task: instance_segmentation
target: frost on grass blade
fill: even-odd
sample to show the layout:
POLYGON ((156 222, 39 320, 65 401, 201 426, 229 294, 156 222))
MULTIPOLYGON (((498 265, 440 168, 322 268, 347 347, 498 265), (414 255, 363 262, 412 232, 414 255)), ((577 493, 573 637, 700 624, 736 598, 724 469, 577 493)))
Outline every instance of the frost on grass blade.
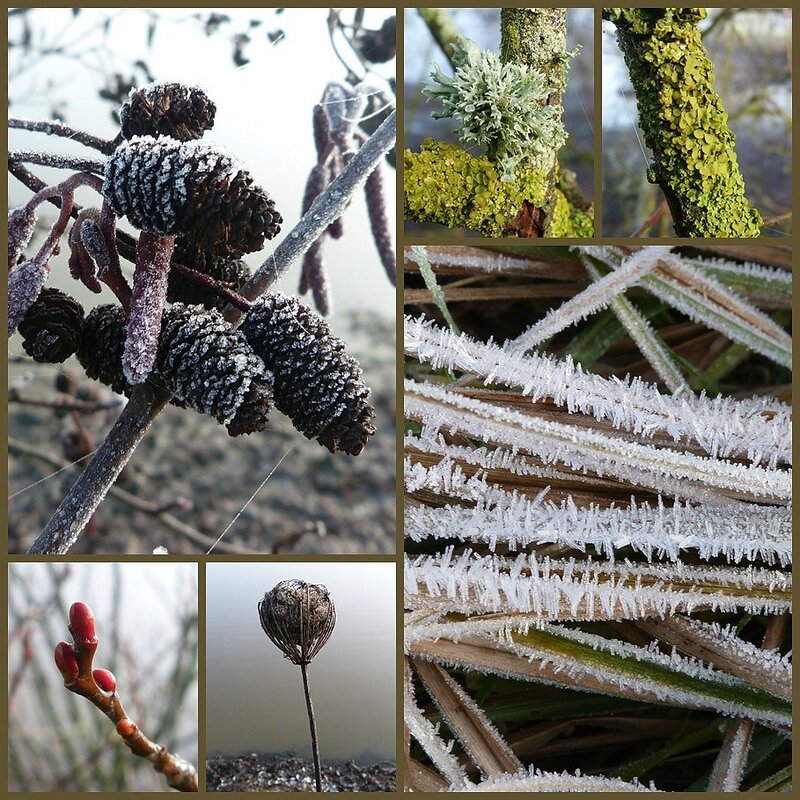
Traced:
POLYGON ((680 488, 664 488, 669 481, 683 482, 725 490, 742 499, 763 498, 778 502, 787 502, 791 496, 791 473, 731 462, 634 442, 613 435, 540 419, 455 393, 429 383, 421 384, 405 381, 405 414, 423 424, 422 437, 436 435, 440 429, 458 432, 503 446, 521 449, 534 454, 547 463, 560 463, 576 470, 589 471, 599 476, 610 475, 633 484, 681 496, 680 488))
POLYGON ((529 770, 513 774, 509 773, 492 777, 477 784, 470 784, 463 788, 454 789, 454 791, 474 792, 593 792, 597 793, 636 792, 653 792, 658 791, 652 783, 648 786, 641 785, 635 778, 632 782, 598 776, 582 775, 579 770, 573 774, 566 771, 559 773, 545 772, 529 766, 529 770))
MULTIPOLYGON (((791 609, 791 578, 788 573, 751 566, 741 568, 708 566, 693 566, 677 563, 645 565, 632 563, 538 557, 534 554, 520 554, 516 558, 478 555, 468 549, 455 557, 453 546, 440 555, 404 557, 404 587, 406 608, 421 608, 462 614, 520 612, 534 619, 556 620, 635 619, 703 609, 730 611, 744 609, 752 613, 779 613, 791 609)), ((469 625, 464 622, 465 635, 469 625)))
POLYGON ((405 317, 405 352, 436 368, 479 375, 485 384, 500 383, 519 389, 534 402, 547 398, 572 413, 582 413, 647 438, 665 434, 676 442, 695 442, 708 454, 717 457, 743 456, 755 464, 764 463, 772 467, 791 462, 791 407, 759 397, 743 400, 662 394, 655 386, 637 379, 619 380, 585 373, 569 359, 562 361, 535 353, 513 354, 491 342, 481 343, 464 334, 458 336, 426 320, 405 317))
POLYGON ((632 502, 626 507, 577 506, 571 498, 556 502, 548 500, 544 491, 534 498, 489 485, 484 475, 464 476, 458 465, 446 459, 427 469, 406 459, 406 492, 424 489, 446 498, 470 501, 470 506, 449 502, 442 506, 408 505, 405 514, 405 535, 412 540, 459 538, 466 542, 485 543, 494 551, 499 541, 513 549, 532 545, 555 544, 584 551, 591 548, 613 560, 617 549, 628 547, 642 553, 650 560, 656 557, 676 560, 682 551, 693 550, 703 559, 721 556, 734 563, 761 558, 768 564, 791 564, 792 508, 740 503, 733 505, 691 505, 679 502, 667 507, 660 498, 657 505, 632 502))
POLYGON ((633 285, 637 284, 644 275, 656 268, 661 258, 669 255, 669 249, 665 247, 653 247, 641 250, 624 260, 619 268, 601 278, 560 306, 551 310, 544 318, 535 324, 508 345, 508 350, 513 353, 526 351, 539 345, 562 330, 584 319, 607 306, 623 291, 633 285))

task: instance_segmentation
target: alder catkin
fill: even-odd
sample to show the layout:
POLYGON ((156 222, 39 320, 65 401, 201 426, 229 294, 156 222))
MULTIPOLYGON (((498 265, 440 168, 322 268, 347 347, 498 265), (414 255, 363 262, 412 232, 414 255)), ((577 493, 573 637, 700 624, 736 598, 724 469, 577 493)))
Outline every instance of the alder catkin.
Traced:
POLYGON ((23 349, 36 361, 42 363, 61 363, 76 352, 82 338, 84 322, 84 309, 74 298, 56 288, 44 288, 34 303, 30 306, 18 327, 19 331, 23 338, 23 349))
MULTIPOLYGON (((176 304, 164 313, 152 380, 172 393, 177 403, 214 417, 234 436, 264 430, 271 401, 272 376, 241 334, 230 326, 219 313, 198 307, 176 304)), ((132 387, 123 374, 122 364, 127 322, 120 306, 101 306, 92 310, 86 320, 84 334, 78 357, 88 376, 110 386, 117 393, 129 395, 132 387)))

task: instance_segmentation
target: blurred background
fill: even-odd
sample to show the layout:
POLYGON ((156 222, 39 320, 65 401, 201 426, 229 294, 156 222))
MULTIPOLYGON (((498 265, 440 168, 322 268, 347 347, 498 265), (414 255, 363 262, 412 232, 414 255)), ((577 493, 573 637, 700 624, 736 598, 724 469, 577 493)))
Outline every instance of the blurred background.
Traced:
POLYGON ((326 585, 336 608, 336 625, 329 640, 308 668, 317 722, 322 760, 351 759, 364 763, 395 758, 395 657, 395 565, 391 563, 300 563, 282 562, 278 563, 211 563, 207 565, 206 702, 206 755, 234 756, 251 752, 263 754, 291 752, 309 757, 312 751, 300 668, 288 661, 261 629, 257 606, 262 597, 280 581, 294 579, 326 585))
MULTIPOLYGON (((715 85, 728 115, 728 123, 736 136, 736 151, 748 198, 760 212, 766 223, 761 235, 779 237, 791 234, 792 10, 788 8, 709 8, 707 18, 700 23, 704 44, 714 65, 715 85)), ((656 210, 664 198, 659 186, 648 183, 646 176, 649 154, 637 125, 636 101, 623 58, 616 42, 613 23, 604 22, 602 42, 603 206, 603 236, 631 236, 656 210)), ((667 210, 654 225, 640 235, 649 236, 674 236, 670 215, 667 210)))
MULTIPOLYGON (((590 8, 570 8, 567 12, 568 50, 580 45, 579 53, 570 61, 567 90, 564 95, 565 126, 569 136, 560 154, 561 162, 576 173, 582 193, 590 200, 594 194, 594 117, 594 11, 590 8)), ((436 108, 421 94, 421 88, 428 81, 433 63, 437 63, 445 74, 452 76, 452 69, 430 33, 427 26, 414 8, 404 11, 404 148, 416 150, 424 139, 431 137, 451 143, 458 143, 452 119, 433 119, 431 114, 436 108)), ((448 12, 456 28, 483 48, 498 51, 500 46, 500 8, 449 8, 448 12)), ((448 233, 442 226, 405 222, 406 231, 413 233, 448 233)), ((478 235, 459 230, 458 235, 478 235)))
MULTIPOLYGON (((217 106, 216 123, 204 140, 236 155, 274 199, 284 218, 281 234, 262 251, 245 257, 255 269, 298 221, 306 179, 316 160, 311 123, 313 109, 328 82, 365 77, 391 96, 394 90, 394 45, 365 59, 354 31, 379 31, 394 11, 388 9, 264 9, 21 9, 9 10, 9 115, 38 119, 56 118, 101 137, 112 138, 118 131, 116 111, 130 90, 154 79, 181 81, 202 86, 217 106)), ((344 217, 345 236, 324 244, 333 301, 332 327, 361 363, 376 406, 378 431, 359 458, 331 454, 315 442, 304 439, 279 412, 272 413, 270 432, 232 440, 213 419, 170 407, 155 423, 118 485, 165 508, 190 528, 182 532, 159 517, 114 497, 104 503, 75 552, 149 552, 161 546, 172 552, 207 550, 283 455, 286 459, 218 546, 217 552, 295 550, 305 552, 393 552, 395 525, 395 290, 382 269, 370 230, 363 194, 359 192, 344 217)), ((35 482, 98 446, 120 409, 110 392, 86 379, 74 359, 61 366, 38 365, 21 353, 19 336, 10 341, 11 552, 24 551, 53 512, 77 474, 70 469, 30 488, 35 482), (52 412, 66 388, 100 410, 79 415, 52 412)), ((69 140, 14 129, 9 131, 9 147, 97 157, 97 153, 69 140)), ((50 284, 73 293, 86 307, 114 301, 109 289, 95 296, 68 277, 66 248, 53 262, 50 284)), ((394 169, 383 162, 387 219, 395 219, 394 169)), ((9 207, 21 204, 32 194, 9 175, 9 207)), ((297 293, 299 263, 275 287, 288 293, 297 293)), ((55 218, 54 210, 43 207, 34 249, 55 218)), ((34 167, 33 171, 47 182, 65 178, 64 171, 34 167)), ((97 202, 84 189, 75 196, 78 203, 97 202)), ((377 126, 382 114, 364 124, 377 126)))
POLYGON ((164 781, 147 760, 131 754, 102 712, 86 699, 66 690, 52 657, 58 641, 71 641, 68 629, 68 608, 77 600, 88 603, 95 615, 99 642, 94 667, 110 669, 116 676, 119 696, 128 714, 149 738, 197 764, 197 568, 194 564, 14 563, 9 565, 8 646, 8 791, 55 792, 98 791, 167 791, 164 781))

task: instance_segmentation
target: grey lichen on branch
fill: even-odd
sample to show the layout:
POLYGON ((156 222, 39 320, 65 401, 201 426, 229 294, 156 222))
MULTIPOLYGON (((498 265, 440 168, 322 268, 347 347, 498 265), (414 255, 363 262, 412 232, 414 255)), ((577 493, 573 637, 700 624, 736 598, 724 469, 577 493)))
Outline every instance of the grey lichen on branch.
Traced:
POLYGON ((404 151, 404 202, 407 219, 475 230, 486 236, 583 236, 592 234, 591 208, 575 208, 559 189, 557 155, 566 140, 562 101, 569 58, 576 53, 566 51, 566 9, 503 9, 501 16, 502 43, 500 57, 462 38, 449 45, 455 77, 450 78, 434 65, 431 83, 423 89, 423 94, 442 102, 442 110, 433 113, 434 117, 453 117, 458 121, 457 132, 464 149, 477 144, 487 148, 484 156, 472 154, 458 146, 426 139, 419 153, 404 151))

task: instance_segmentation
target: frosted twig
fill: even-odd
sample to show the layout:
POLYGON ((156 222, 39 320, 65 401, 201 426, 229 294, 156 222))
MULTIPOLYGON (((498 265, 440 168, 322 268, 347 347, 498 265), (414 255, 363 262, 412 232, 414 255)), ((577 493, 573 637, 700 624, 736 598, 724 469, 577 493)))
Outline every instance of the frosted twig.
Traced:
POLYGON ((68 126, 57 120, 29 120, 20 118, 10 117, 8 121, 8 127, 43 133, 66 138, 95 149, 107 155, 114 151, 114 140, 106 140, 92 135, 87 132, 68 126))
POLYGON ((104 162, 74 156, 46 153, 35 151, 16 150, 8 152, 8 163, 26 163, 62 169, 67 169, 93 173, 102 175, 104 171, 104 162))
MULTIPOLYGON (((396 112, 392 112, 346 166, 341 173, 314 202, 309 211, 281 242, 270 257, 266 259, 240 292, 246 299, 252 300, 264 293, 322 234, 329 224, 339 217, 347 207, 355 190, 365 182, 367 177, 378 165, 387 152, 394 146, 396 135, 396 112)), ((241 312, 228 306, 225 311, 225 318, 232 322, 239 319, 241 312)))

